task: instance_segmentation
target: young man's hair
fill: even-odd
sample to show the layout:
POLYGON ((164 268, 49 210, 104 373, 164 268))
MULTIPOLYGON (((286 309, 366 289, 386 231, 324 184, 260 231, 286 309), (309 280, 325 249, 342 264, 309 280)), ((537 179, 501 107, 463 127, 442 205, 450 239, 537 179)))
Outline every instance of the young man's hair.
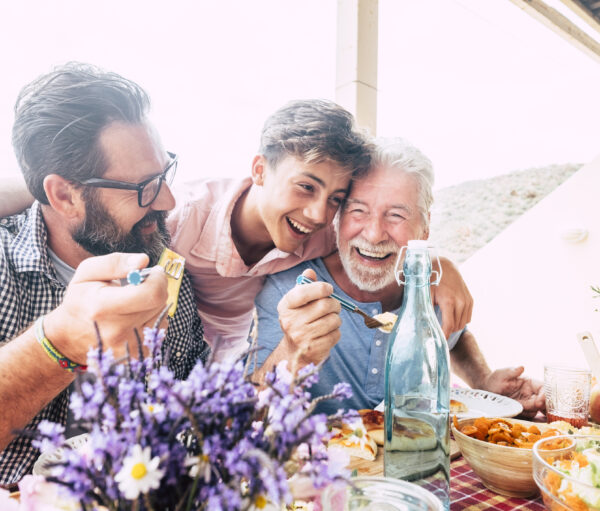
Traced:
POLYGON ((275 168, 280 161, 287 156, 293 156, 305 163, 313 164, 328 161, 336 163, 344 170, 357 176, 367 171, 370 163, 371 155, 371 147, 366 136, 357 128, 353 115, 332 101, 313 99, 291 101, 278 110, 267 119, 262 129, 259 151, 264 156, 271 167, 275 168))
POLYGON ((150 105, 149 97, 139 85, 116 74, 88 64, 73 62, 59 67, 28 84, 21 90, 15 105, 15 120, 12 132, 12 140, 15 153, 29 190, 36 199, 44 204, 49 204, 43 188, 44 177, 51 174, 57 174, 74 182, 103 175, 108 166, 98 141, 103 130, 114 122, 138 124, 144 121, 150 105))

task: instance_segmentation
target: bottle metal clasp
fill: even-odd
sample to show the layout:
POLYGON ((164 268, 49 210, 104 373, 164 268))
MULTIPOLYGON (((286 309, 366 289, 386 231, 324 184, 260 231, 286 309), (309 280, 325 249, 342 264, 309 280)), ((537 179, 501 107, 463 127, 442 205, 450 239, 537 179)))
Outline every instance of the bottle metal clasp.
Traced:
POLYGON ((404 274, 402 264, 403 266, 403 251, 408 248, 406 246, 402 246, 399 253, 395 266, 394 271, 395 278, 399 286, 406 284, 406 281, 401 278, 403 272, 404 274))
MULTIPOLYGON (((403 253, 407 248, 407 246, 402 246, 400 250, 395 266, 394 271, 395 278, 399 286, 400 285, 405 285, 406 281, 401 279, 404 273, 403 268, 403 253)), ((438 252, 434 247, 428 247, 429 250, 433 249, 435 258, 437 261, 439 270, 432 270, 431 273, 436 275, 435 280, 429 284, 438 286, 442 277, 443 272, 438 252)))

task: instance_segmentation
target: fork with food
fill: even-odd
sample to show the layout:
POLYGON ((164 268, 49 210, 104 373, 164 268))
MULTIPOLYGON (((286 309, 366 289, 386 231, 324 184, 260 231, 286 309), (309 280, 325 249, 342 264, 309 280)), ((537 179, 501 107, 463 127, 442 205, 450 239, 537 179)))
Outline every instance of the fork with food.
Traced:
MULTIPOLYGON (((362 316, 365 325, 369 328, 386 328, 389 326, 389 322, 385 323, 374 317, 368 315, 352 302, 343 298, 333 292, 330 297, 338 301, 344 309, 362 316)), ((315 282, 302 274, 297 277, 296 284, 309 284, 315 282)))

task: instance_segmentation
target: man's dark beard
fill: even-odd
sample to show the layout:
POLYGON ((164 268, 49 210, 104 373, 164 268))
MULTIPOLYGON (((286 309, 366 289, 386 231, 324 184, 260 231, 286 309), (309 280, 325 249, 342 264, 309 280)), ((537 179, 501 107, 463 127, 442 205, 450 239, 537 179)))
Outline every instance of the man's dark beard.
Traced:
POLYGON ((149 213, 141 220, 135 224, 129 233, 124 233, 106 209, 93 197, 86 201, 86 218, 76 229, 72 234, 73 240, 80 244, 85 250, 94 255, 104 255, 115 252, 144 253, 148 255, 150 260, 149 266, 156 265, 162 252, 170 242, 170 236, 165 224, 166 212, 162 211, 154 211, 149 213), (155 220, 158 228, 150 235, 141 235, 141 227, 146 225, 155 220))

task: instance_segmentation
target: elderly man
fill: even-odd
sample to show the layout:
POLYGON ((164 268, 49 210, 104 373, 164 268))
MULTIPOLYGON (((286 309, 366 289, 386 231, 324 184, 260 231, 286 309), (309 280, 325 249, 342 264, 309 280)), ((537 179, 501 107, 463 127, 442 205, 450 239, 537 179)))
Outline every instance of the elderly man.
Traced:
MULTIPOLYGON (((35 429, 42 419, 66 423, 69 389, 76 370, 85 364, 88 349, 96 344, 92 323, 96 321, 106 346, 112 348, 116 356, 124 355, 127 343, 134 343, 133 327, 152 326, 166 301, 166 277, 160 268, 155 268, 143 285, 116 287, 110 280, 126 276, 127 270, 155 263, 169 239, 165 224, 166 213, 176 205, 169 188, 178 161, 175 155, 164 151, 157 133, 147 119, 148 97, 138 85, 120 76, 87 65, 70 64, 37 79, 23 89, 16 102, 12 141, 24 178, 36 201, 26 213, 0 220, 0 311, 0 409, 0 484, 14 483, 30 470, 37 454, 26 435, 14 437, 14 429, 35 429), (59 363, 48 355, 56 349, 59 363), (109 255, 114 252, 133 253, 109 255)), ((197 361, 208 355, 188 278, 183 277, 176 313, 169 319, 164 349, 169 351, 169 367, 180 378, 185 378, 197 361)))
MULTIPOLYGON (((336 222, 338 251, 327 257, 312 260, 287 271, 269 277, 256 301, 258 316, 258 345, 256 379, 260 381, 266 372, 281 360, 287 360, 296 366, 323 362, 318 385, 312 388, 313 395, 326 395, 335 383, 346 381, 352 385, 354 396, 342 405, 353 408, 374 408, 384 397, 384 371, 388 334, 367 328, 359 316, 340 309, 339 303, 328 296, 333 292, 355 303, 363 310, 373 315, 386 311, 398 312, 402 302, 402 288, 396 283, 393 271, 400 247, 405 246, 410 239, 427 239, 430 207, 432 202, 433 169, 429 160, 417 149, 399 140, 381 140, 377 143, 371 169, 367 175, 355 181, 336 222), (320 282, 294 287, 296 278, 301 273, 320 282)), ((511 396, 523 403, 525 414, 534 414, 545 405, 540 384, 521 377, 522 367, 490 371, 471 331, 465 330, 452 333, 448 338, 453 371, 473 387, 511 396)), ((341 403, 328 401, 320 404, 319 411, 334 412, 341 403)), ((440 310, 435 308, 441 322, 440 310)))

